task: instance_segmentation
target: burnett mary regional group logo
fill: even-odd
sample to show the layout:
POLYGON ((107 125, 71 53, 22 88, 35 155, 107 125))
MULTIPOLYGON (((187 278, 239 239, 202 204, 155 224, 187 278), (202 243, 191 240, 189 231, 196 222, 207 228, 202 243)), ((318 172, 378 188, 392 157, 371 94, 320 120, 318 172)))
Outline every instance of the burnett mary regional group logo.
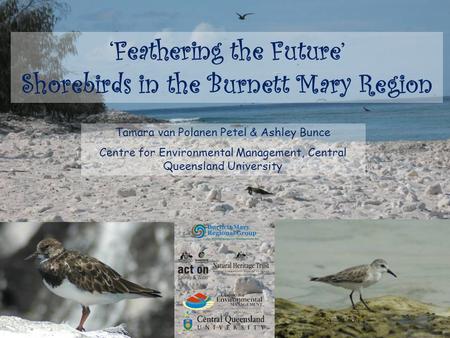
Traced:
POLYGON ((205 225, 201 224, 196 224, 198 225, 193 226, 192 231, 192 237, 197 238, 203 238, 206 234, 206 229, 205 225))

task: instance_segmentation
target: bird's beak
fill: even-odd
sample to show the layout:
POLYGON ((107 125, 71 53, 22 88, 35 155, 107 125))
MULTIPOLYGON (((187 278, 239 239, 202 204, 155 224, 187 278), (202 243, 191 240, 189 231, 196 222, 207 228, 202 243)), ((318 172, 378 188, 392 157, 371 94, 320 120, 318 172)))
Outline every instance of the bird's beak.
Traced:
POLYGON ((39 255, 37 254, 39 253, 35 252, 34 253, 24 259, 25 260, 30 260, 35 258, 39 255))
POLYGON ((389 269, 388 268, 387 273, 388 273, 392 275, 397 278, 397 275, 394 273, 389 269))

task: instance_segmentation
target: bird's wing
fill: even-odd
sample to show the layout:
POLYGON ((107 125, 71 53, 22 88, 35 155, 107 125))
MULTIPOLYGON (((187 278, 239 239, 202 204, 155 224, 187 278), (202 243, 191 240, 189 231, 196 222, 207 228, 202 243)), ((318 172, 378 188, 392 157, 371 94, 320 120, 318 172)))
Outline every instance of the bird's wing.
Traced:
POLYGON ((246 13, 242 16, 247 17, 245 16, 256 14, 254 13, 246 13))
POLYGON ((237 12, 236 13, 239 17, 243 16, 237 12))
POLYGON ((82 289, 86 291, 93 292, 105 293, 105 292, 118 294, 123 293, 131 293, 140 294, 147 296, 160 297, 159 292, 155 290, 144 288, 121 277, 121 275, 112 268, 104 263, 92 257, 81 255, 73 255, 67 259, 68 263, 66 267, 67 277, 71 283, 76 283, 82 289))
POLYGON ((326 276, 318 279, 319 281, 331 283, 344 283, 346 282, 361 283, 365 281, 367 270, 367 265, 361 265, 346 269, 335 274, 326 276))

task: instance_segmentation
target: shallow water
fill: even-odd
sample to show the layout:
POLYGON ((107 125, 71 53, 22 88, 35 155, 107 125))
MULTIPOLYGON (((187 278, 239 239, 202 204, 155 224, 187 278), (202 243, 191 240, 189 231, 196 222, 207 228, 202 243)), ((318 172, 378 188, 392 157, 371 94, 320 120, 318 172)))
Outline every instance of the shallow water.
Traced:
POLYGON ((349 294, 348 290, 319 283, 310 282, 309 277, 331 274, 351 266, 369 263, 377 258, 384 258, 399 278, 386 274, 381 281, 363 291, 364 298, 368 298, 386 295, 405 296, 413 299, 445 307, 450 307, 450 221, 381 220, 377 221, 367 220, 355 221, 284 221, 276 224, 276 297, 286 298, 299 303, 327 308, 340 308, 350 306, 349 294))

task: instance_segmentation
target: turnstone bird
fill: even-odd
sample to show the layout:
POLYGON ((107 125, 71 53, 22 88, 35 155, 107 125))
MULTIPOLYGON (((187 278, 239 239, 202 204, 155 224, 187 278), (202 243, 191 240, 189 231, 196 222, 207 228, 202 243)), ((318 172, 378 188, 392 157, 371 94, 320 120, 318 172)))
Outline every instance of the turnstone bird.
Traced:
POLYGON ((321 277, 317 277, 311 278, 311 281, 316 281, 351 290, 350 297, 353 309, 355 309, 355 305, 352 297, 354 292, 357 290, 360 296, 360 300, 369 311, 371 310, 362 297, 362 288, 366 288, 378 282, 384 273, 388 273, 396 277, 398 277, 390 270, 386 261, 382 259, 376 259, 371 264, 365 265, 354 266, 334 274, 321 277))
POLYGON ((77 330, 85 332, 84 325, 90 313, 89 305, 110 304, 126 299, 131 299, 143 297, 148 297, 152 298, 161 296, 159 291, 143 287, 125 279, 117 272, 107 265, 96 259, 76 251, 72 251, 66 250, 60 242, 52 238, 48 238, 39 242, 36 249, 38 250, 25 259, 37 259, 38 263, 38 270, 42 276, 44 285, 52 292, 61 297, 75 301, 81 304, 82 308, 82 315, 77 330))
POLYGON ((236 13, 238 16, 239 20, 245 20, 248 15, 252 15, 255 13, 250 13, 240 14, 236 12, 236 13))
POLYGON ((273 194, 267 191, 260 188, 256 188, 248 186, 246 189, 249 195, 253 195, 253 194, 257 196, 269 195, 273 195, 273 194))

